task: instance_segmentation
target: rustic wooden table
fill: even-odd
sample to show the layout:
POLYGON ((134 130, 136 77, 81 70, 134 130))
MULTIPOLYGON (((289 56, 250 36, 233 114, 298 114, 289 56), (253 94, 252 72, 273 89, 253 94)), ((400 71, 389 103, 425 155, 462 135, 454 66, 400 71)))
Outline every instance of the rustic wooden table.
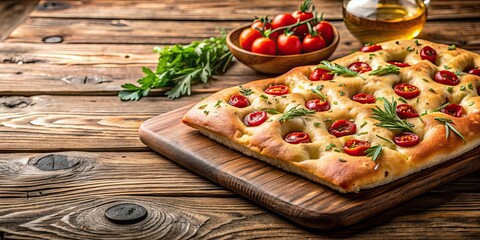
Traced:
MULTIPOLYGON (((137 102, 123 102, 116 96, 122 83, 133 82, 142 76, 141 66, 155 67, 157 55, 152 52, 152 47, 192 41, 218 35, 217 28, 231 29, 252 20, 252 16, 272 15, 294 10, 300 1, 214 1, 164 0, 160 1, 68 0, 63 1, 5 0, 0 3, 0 155, 0 239, 115 239, 260 238, 330 238, 337 237, 357 239, 427 238, 440 239, 480 239, 480 171, 439 187, 406 203, 347 228, 331 231, 316 231, 302 228, 269 211, 250 202, 227 190, 192 173, 149 149, 139 141, 137 130, 142 122, 152 117, 194 102, 222 88, 265 77, 237 63, 223 76, 218 77, 206 85, 194 86, 194 95, 176 100, 165 99, 160 91, 137 102), (112 223, 104 217, 106 208, 123 203, 133 203, 145 207, 149 214, 142 222, 123 225, 112 223)), ((429 20, 420 38, 459 46, 480 53, 480 3, 476 0, 433 0, 430 6, 429 20)), ((361 46, 346 29, 342 21, 341 1, 315 0, 316 7, 341 31, 341 43, 332 58, 343 56, 361 46)))

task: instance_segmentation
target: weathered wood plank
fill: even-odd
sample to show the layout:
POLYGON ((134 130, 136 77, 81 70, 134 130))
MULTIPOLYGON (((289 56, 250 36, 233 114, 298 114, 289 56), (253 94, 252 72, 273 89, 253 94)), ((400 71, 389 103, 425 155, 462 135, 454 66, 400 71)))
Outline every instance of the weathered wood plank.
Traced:
POLYGON ((480 202, 480 194, 430 194, 421 196, 393 209, 368 219, 351 227, 333 231, 308 231, 290 223, 279 217, 239 198, 218 198, 198 197, 194 198, 178 197, 126 196, 103 196, 99 192, 98 195, 88 196, 68 195, 56 197, 43 197, 26 199, 8 198, 0 201, 0 229, 8 239, 30 239, 34 238, 49 239, 96 239, 100 237, 106 239, 235 239, 267 238, 278 239, 308 238, 325 239, 335 238, 366 239, 417 239, 421 237, 435 239, 475 239, 480 233, 478 214, 480 210, 479 204, 471 204, 480 202), (128 225, 113 224, 104 218, 104 211, 109 207, 121 203, 135 203, 145 207, 148 212, 147 218, 139 223, 128 225))
MULTIPOLYGON (((194 1, 184 0, 180 1, 176 0, 154 1, 143 0, 134 2, 126 0, 117 1, 111 0, 92 1, 72 0, 65 0, 60 2, 68 4, 67 8, 60 7, 56 10, 46 4, 49 1, 43 0, 31 16, 36 17, 81 18, 137 19, 155 19, 164 20, 177 19, 200 20, 251 20, 255 16, 273 16, 285 12, 293 12, 302 1, 289 1, 283 0, 258 2, 254 0, 238 1, 232 0, 222 1, 221 4, 216 1, 194 1)), ((432 2, 429 8, 429 19, 432 20, 462 18, 480 18, 480 8, 477 1, 473 0, 461 1, 437 0, 432 2)), ((342 20, 342 15, 341 11, 342 5, 342 1, 315 0, 314 2, 319 12, 324 12, 327 19, 336 20, 342 20)))
POLYGON ((204 93, 171 101, 164 97, 155 97, 145 98, 137 102, 121 102, 117 96, 106 97, 92 96, 83 97, 69 96, 43 96, 21 97, 16 96, 0 98, 0 151, 4 152, 15 151, 32 151, 95 150, 106 151, 111 150, 132 151, 148 149, 140 141, 137 134, 138 128, 143 121, 156 115, 199 101, 205 94, 204 93))
POLYGON ((34 8, 37 4, 39 0, 4 0, 0 2, 0 42, 7 38, 10 33, 20 24, 26 19, 28 15, 34 8))
POLYGON ((55 152, 53 153, 12 154, 0 154, 0 199, 13 198, 60 197, 67 197, 100 194, 105 197, 110 196, 135 195, 140 196, 214 196, 221 197, 234 196, 233 193, 190 172, 171 161, 153 152, 55 152))
MULTIPOLYGON (((50 36, 63 36, 63 43, 112 43, 119 44, 126 43, 167 45, 181 43, 185 43, 218 35, 217 27, 221 27, 230 30, 246 23, 243 22, 222 21, 218 22, 204 21, 162 21, 140 20, 128 20, 119 24, 114 20, 92 19, 29 18, 26 22, 13 31, 5 42, 41 43, 44 38, 50 36)), ((450 44, 454 43, 469 49, 480 49, 480 26, 477 21, 464 21, 460 24, 454 21, 443 21, 441 22, 428 22, 419 37, 428 40, 450 44), (455 31, 443 31, 446 29, 455 29, 455 31)), ((341 35, 340 49, 345 46, 351 49, 358 49, 361 45, 346 28, 342 21, 331 23, 337 28, 341 35)))

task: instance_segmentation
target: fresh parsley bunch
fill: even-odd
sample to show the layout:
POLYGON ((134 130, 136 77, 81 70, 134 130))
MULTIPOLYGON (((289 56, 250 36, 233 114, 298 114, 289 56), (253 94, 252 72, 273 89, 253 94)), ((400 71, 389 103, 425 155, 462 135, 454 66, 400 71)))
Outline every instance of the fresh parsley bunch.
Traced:
POLYGON ((143 67, 144 77, 138 80, 139 86, 128 83, 122 85, 123 90, 117 95, 123 100, 139 100, 140 98, 148 95, 151 89, 167 87, 173 87, 166 94, 168 98, 174 99, 182 96, 191 94, 191 85, 200 82, 206 83, 212 75, 224 73, 230 65, 233 56, 228 49, 226 42, 226 36, 223 32, 220 37, 214 37, 200 41, 195 41, 187 45, 177 45, 161 48, 155 46, 154 51, 159 54, 158 64, 155 72, 146 67, 143 67))

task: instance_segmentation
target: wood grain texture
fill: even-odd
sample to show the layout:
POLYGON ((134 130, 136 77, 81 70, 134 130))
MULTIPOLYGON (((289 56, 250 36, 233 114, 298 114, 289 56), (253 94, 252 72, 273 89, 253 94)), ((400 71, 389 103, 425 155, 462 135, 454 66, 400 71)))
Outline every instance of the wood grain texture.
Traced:
MULTIPOLYGON (((156 19, 160 20, 177 19, 202 20, 210 19, 221 20, 251 20, 255 16, 263 16, 267 15, 272 16, 285 12, 290 12, 297 8, 301 1, 289 1, 285 0, 267 1, 260 2, 253 0, 240 1, 230 0, 222 1, 221 5, 216 1, 208 1, 170 0, 158 1, 138 0, 133 2, 126 0, 114 1, 116 0, 99 0, 95 1, 75 0, 65 0, 60 2, 69 4, 70 8, 52 11, 46 11, 38 9, 33 12, 31 16, 38 17, 77 18, 142 19, 156 19)), ((471 18, 475 19, 480 17, 480 7, 477 1, 473 0, 461 1, 437 0, 431 2, 429 9, 429 19, 434 20, 458 18, 471 18)), ((336 20, 342 20, 342 15, 341 10, 343 2, 338 0, 330 1, 313 0, 319 12, 324 12, 327 19, 336 20)), ((43 0, 40 4, 47 2, 43 0)))
POLYGON ((439 185, 476 171, 480 169, 480 148, 439 165, 408 176, 392 183, 371 189, 364 190, 357 194, 342 194, 298 176, 283 171, 258 160, 245 156, 205 137, 195 130, 181 123, 181 118, 192 106, 182 108, 148 120, 140 127, 139 134, 142 141, 151 148, 191 170, 251 200, 300 224, 311 228, 328 229, 348 226, 399 204, 407 200, 422 194, 439 185))
MULTIPOLYGON (((247 23, 248 22, 217 21, 164 21, 142 20, 126 20, 121 24, 117 24, 116 20, 100 19, 69 19, 47 18, 29 18, 26 22, 12 32, 6 42, 41 43, 44 37, 58 35, 63 37, 63 43, 111 43, 120 44, 124 43, 170 45, 179 43, 184 44, 189 43, 193 40, 198 40, 218 35, 218 27, 223 28, 228 31, 247 23)), ((464 21, 460 24, 454 21, 428 22, 419 37, 428 40, 449 44, 453 43, 471 49, 480 49, 480 26, 476 20, 464 21), (444 29, 455 29, 455 31, 444 31, 444 29)), ((349 51, 358 49, 361 45, 346 28, 343 22, 331 22, 339 30, 341 38, 340 47, 345 46, 350 47, 349 51)))
POLYGON ((235 195, 219 186, 199 177, 174 163, 153 152, 56 152, 52 153, 6 154, 0 154, 0 199, 11 198, 28 199, 48 197, 55 198, 72 198, 80 196, 100 195, 105 197, 112 196, 159 196, 166 197, 179 196, 202 197, 206 196, 213 197, 234 197, 235 195), (47 171, 42 170, 38 163, 44 163, 54 157, 65 161, 66 165, 47 171))
POLYGON ((34 8, 38 2, 38 0, 4 0, 0 2, 0 42, 7 38, 10 33, 20 24, 26 19, 28 15, 34 8))
POLYGON ((35 96, 29 97, 13 96, 0 98, 0 152, 26 151, 96 150, 109 151, 113 150, 132 151, 139 150, 143 151, 147 149, 138 138, 138 128, 142 122, 151 117, 196 102, 206 95, 199 94, 191 97, 186 97, 173 101, 163 97, 155 97, 145 98, 137 102, 122 102, 115 96, 108 97, 102 96, 71 97, 61 96, 35 96))

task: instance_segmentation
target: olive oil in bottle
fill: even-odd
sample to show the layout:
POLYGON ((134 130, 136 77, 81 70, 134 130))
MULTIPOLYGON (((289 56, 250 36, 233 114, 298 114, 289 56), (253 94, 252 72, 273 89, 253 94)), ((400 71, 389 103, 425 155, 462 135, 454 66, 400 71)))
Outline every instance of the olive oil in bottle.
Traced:
POLYGON ((347 27, 354 36, 364 43, 376 43, 389 40, 398 39, 411 39, 417 36, 422 30, 427 18, 426 7, 422 1, 418 0, 411 0, 383 1, 375 0, 371 1, 359 0, 352 0, 348 1, 344 1, 343 9, 344 21, 347 27))

